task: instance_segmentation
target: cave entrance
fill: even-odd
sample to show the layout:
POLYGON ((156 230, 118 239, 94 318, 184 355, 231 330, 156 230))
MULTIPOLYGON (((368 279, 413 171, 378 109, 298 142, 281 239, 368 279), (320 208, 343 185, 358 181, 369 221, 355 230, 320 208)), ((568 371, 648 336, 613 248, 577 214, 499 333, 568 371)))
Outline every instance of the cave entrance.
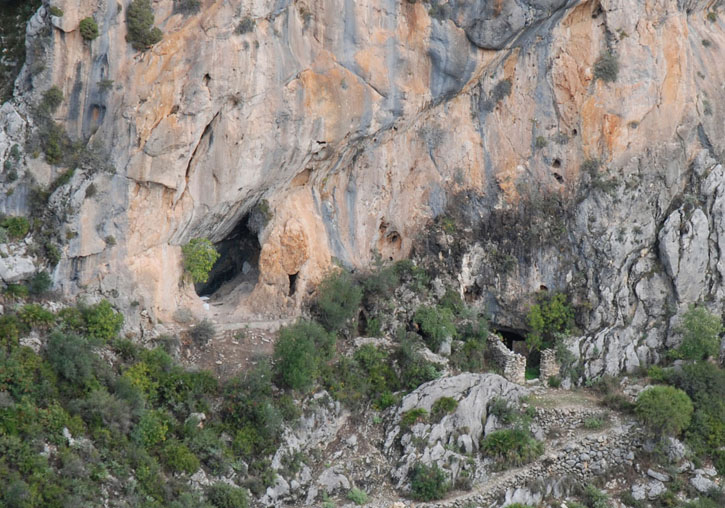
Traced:
POLYGON ((195 290, 200 297, 207 297, 211 300, 219 300, 239 291, 246 293, 251 292, 257 282, 259 274, 258 265, 261 248, 257 234, 250 230, 247 223, 248 216, 244 216, 224 239, 214 244, 220 256, 210 272, 207 282, 195 284, 195 290))

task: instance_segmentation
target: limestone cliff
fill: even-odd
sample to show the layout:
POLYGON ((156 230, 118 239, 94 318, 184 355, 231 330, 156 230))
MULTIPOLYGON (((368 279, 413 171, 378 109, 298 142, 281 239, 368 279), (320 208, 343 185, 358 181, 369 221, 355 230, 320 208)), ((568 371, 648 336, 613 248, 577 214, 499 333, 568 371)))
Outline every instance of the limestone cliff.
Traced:
MULTIPOLYGON (((15 97, 0 108, 0 157, 7 158, 13 144, 24 145, 36 126, 31 109, 51 86, 58 86, 66 99, 53 115, 73 139, 86 141, 97 155, 50 195, 50 207, 63 222, 62 257, 53 274, 64 293, 100 292, 127 309, 134 300, 154 318, 169 320, 180 306, 205 312, 191 284, 182 284, 181 244, 201 235, 220 243, 242 239, 250 244, 244 258, 230 261, 245 282, 218 295, 230 320, 265 314, 293 314, 333 261, 364 268, 378 252, 384 259, 400 259, 415 251, 450 259, 461 293, 487 306, 497 324, 520 328, 526 301, 542 287, 570 292, 581 309, 585 335, 571 347, 588 360, 588 375, 633 368, 655 360, 682 307, 699 299, 721 311, 724 296, 725 188, 720 162, 725 142, 723 68, 724 20, 717 15, 720 0, 527 0, 503 1, 322 0, 274 1, 202 0, 198 13, 175 13, 173 0, 151 2, 164 40, 142 53, 126 42, 128 3, 105 0, 53 0, 64 16, 52 16, 46 3, 27 24, 28 60, 15 85, 15 97), (455 216, 457 231, 445 231, 425 249, 417 242, 433 218, 455 216), (101 37, 86 42, 78 30, 80 19, 94 17, 101 37), (253 232, 248 219, 263 203, 272 220, 253 232), (601 63, 611 54, 608 71, 601 63)), ((1 212, 29 213, 32 183, 48 186, 62 170, 26 153, 15 182, 4 179, 1 212)))

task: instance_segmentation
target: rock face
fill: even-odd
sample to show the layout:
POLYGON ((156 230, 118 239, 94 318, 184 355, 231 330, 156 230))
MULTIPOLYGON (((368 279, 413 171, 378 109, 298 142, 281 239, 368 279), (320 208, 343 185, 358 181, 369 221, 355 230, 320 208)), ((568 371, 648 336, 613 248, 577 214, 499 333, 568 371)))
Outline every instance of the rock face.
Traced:
MULTIPOLYGON (((198 14, 175 13, 172 0, 153 1, 156 22, 165 39, 144 53, 125 42, 127 2, 56 0, 65 16, 52 18, 44 5, 27 27, 28 60, 16 83, 15 97, 0 110, 0 158, 7 159, 12 145, 28 146, 37 126, 32 112, 45 90, 58 85, 66 98, 52 117, 75 139, 87 140, 99 157, 79 169, 49 200, 61 230, 62 258, 54 272, 55 283, 67 294, 94 292, 129 310, 131 301, 165 322, 182 306, 203 315, 203 305, 190 285, 182 283, 181 244, 202 235, 216 242, 253 237, 260 249, 243 255, 257 277, 252 289, 227 292, 221 302, 230 321, 258 314, 292 314, 335 259, 351 267, 366 267, 378 252, 385 260, 407 257, 428 222, 443 215, 462 218, 460 233, 432 247, 458 276, 460 293, 487 305, 497 324, 521 328, 526 302, 542 287, 569 292, 581 308, 583 336, 570 346, 587 364, 586 376, 630 370, 655 361, 685 305, 700 299, 719 312, 723 299, 725 225, 721 160, 725 139, 722 49, 725 44, 722 16, 708 21, 705 0, 598 0, 432 1, 332 0, 203 2, 198 14), (101 37, 84 42, 76 25, 87 15, 96 19, 101 37), (269 208, 269 220, 258 232, 245 229, 251 210, 269 208), (603 76, 597 62, 603 53, 615 54, 619 70, 603 76)), ((17 164, 18 180, 2 179, 1 212, 29 213, 32 187, 49 185, 65 168, 50 166, 29 149, 17 164)))
POLYGON ((489 425, 488 420, 496 417, 488 415, 488 403, 495 398, 503 398, 514 403, 529 391, 495 374, 467 374, 447 377, 424 384, 405 397, 388 426, 385 438, 384 451, 397 465, 390 474, 399 489, 407 484, 409 470, 417 463, 428 465, 435 464, 445 470, 452 482, 481 480, 477 466, 478 460, 470 460, 471 456, 475 457, 482 437, 493 429, 495 421, 489 425), (449 397, 458 401, 455 410, 442 416, 438 422, 433 414, 432 420, 418 422, 409 427, 401 422, 406 413, 416 409, 423 409, 430 414, 435 402, 444 397, 449 397))

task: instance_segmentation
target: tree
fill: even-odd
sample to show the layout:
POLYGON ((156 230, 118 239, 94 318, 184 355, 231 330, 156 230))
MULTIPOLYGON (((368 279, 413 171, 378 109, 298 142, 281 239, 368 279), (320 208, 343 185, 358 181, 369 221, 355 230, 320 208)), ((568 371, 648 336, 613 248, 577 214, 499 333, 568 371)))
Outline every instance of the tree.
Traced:
POLYGON ((310 388, 316 379, 320 362, 331 353, 334 338, 323 329, 319 324, 309 321, 299 321, 295 325, 281 329, 279 339, 275 345, 274 356, 275 363, 274 365, 275 373, 281 385, 297 390, 306 390, 310 388))
POLYGON ((690 425, 693 409, 692 401, 685 392, 670 386, 655 386, 641 392, 637 400, 635 411, 646 427, 658 437, 673 436, 678 435, 690 425))
POLYGON ((91 17, 87 17, 80 21, 79 28, 81 34, 84 39, 90 41, 96 39, 99 35, 99 31, 98 26, 95 20, 91 17))
POLYGON ((149 0, 133 0, 129 6, 127 12, 127 22, 128 30, 126 38, 136 50, 145 51, 162 40, 163 35, 160 29, 154 26, 154 13, 149 0))
POLYGON ((679 331, 683 334, 683 339, 679 349, 680 352, 685 359, 692 360, 701 360, 718 354, 720 345, 720 335, 723 331, 723 327, 721 319, 717 316, 709 312, 706 308, 694 305, 690 305, 687 312, 683 315, 683 322, 679 331))
POLYGON ((574 319, 573 309, 566 301, 566 296, 562 293, 557 293, 552 296, 540 299, 539 303, 532 305, 527 316, 527 322, 531 331, 527 336, 526 343, 530 351, 537 351, 544 348, 553 346, 557 334, 570 332, 574 319))
POLYGON ((195 238, 182 247, 182 251, 184 259, 184 267, 187 273, 189 273, 194 283, 204 283, 208 281, 208 276, 214 264, 220 256, 210 240, 206 238, 195 238))
POLYGON ((319 317, 322 324, 328 331, 335 332, 341 329, 349 319, 356 315, 362 299, 362 290, 355 282, 349 273, 342 271, 331 275, 321 282, 318 289, 318 296, 316 304, 319 317))

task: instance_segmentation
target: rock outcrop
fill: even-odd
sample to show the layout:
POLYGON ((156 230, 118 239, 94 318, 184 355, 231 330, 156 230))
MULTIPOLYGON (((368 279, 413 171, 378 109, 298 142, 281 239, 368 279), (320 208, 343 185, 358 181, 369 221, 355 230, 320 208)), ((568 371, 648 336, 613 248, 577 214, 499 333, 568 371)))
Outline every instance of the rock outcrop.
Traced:
POLYGON ((48 199, 63 256, 52 275, 65 294, 101 293, 123 308, 146 309, 154 319, 171 320, 177 308, 187 307, 200 316, 206 312, 196 292, 182 281, 181 245, 200 235, 218 242, 237 239, 240 230, 260 248, 244 255, 257 277, 252 290, 231 291, 219 298, 230 321, 257 315, 294 314, 334 260, 351 267, 365 267, 376 257, 399 259, 428 248, 450 264, 462 294, 488 308, 497 324, 520 328, 529 297, 541 288, 567 291, 578 305, 583 336, 570 344, 573 352, 587 363, 585 376, 629 370, 655 362, 686 305, 700 299, 719 312, 724 298, 722 244, 725 240, 721 159, 725 144, 722 49, 725 45, 722 17, 706 15, 718 5, 706 1, 520 0, 505 2, 339 0, 263 2, 202 2, 198 13, 176 13, 173 0, 154 1, 155 21, 165 38, 146 52, 137 52, 126 40, 128 2, 56 0, 65 15, 52 17, 44 4, 27 25, 27 62, 16 82, 15 95, 0 111, 0 158, 7 159, 12 145, 27 147, 16 167, 17 181, 3 176, 0 212, 29 214, 33 187, 48 187, 66 168, 47 164, 33 146, 39 122, 32 112, 50 86, 60 87, 65 99, 51 117, 74 139, 86 141, 93 153, 48 199), (460 229, 422 247, 416 242, 431 220, 444 215, 458 218, 460 229), (100 37, 86 42, 77 23, 89 15, 98 22, 100 37), (259 232, 243 227, 262 204, 272 212, 259 232))

